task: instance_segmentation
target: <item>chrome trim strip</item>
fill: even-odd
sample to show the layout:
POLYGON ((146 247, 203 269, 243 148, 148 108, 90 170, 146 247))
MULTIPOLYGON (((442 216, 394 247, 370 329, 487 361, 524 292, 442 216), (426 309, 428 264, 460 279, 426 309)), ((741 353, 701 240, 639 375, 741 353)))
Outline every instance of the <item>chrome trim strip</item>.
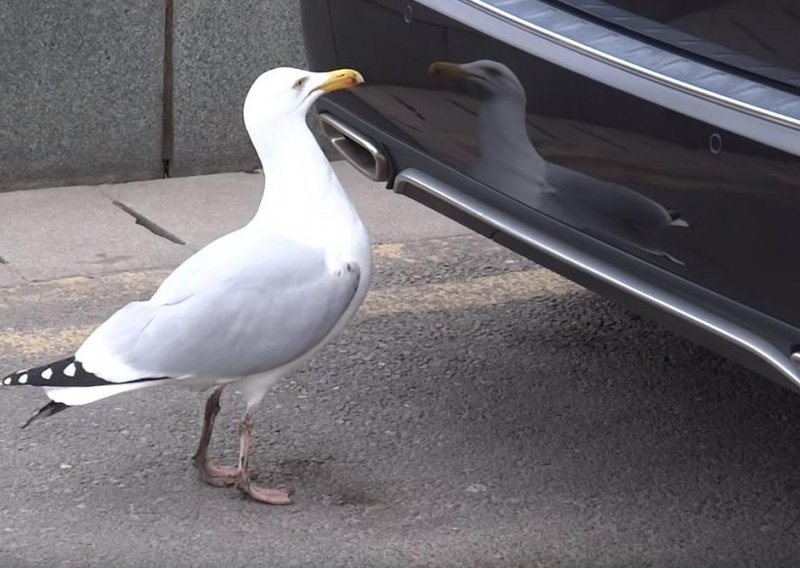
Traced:
MULTIPOLYGON (((484 0, 417 0, 422 4, 461 23, 536 56, 590 78, 684 114, 800 156, 800 116, 791 116, 709 90, 621 58, 556 32, 532 21, 513 14, 484 0), (586 58, 605 65, 587 65, 586 58), (662 87, 661 92, 655 91, 654 86, 662 87)), ((573 23, 569 26, 561 23, 562 28, 574 30, 576 26, 607 34, 608 30, 598 25, 559 11, 551 6, 535 2, 537 6, 541 4, 543 17, 563 16, 573 23)), ((683 58, 676 57, 674 67, 680 69, 689 64, 708 71, 708 75, 736 77, 712 67, 683 58)), ((783 98, 800 99, 785 92, 737 77, 741 82, 783 98)), ((650 45, 627 38, 652 52, 667 53, 650 45)), ((745 94, 752 89, 741 89, 745 94)))
POLYGON ((748 330, 712 312, 629 274, 549 235, 496 210, 419 170, 408 168, 399 173, 394 182, 395 191, 402 194, 406 185, 410 185, 428 194, 507 235, 512 237, 576 270, 590 275, 596 279, 646 303, 650 304, 703 330, 738 346, 762 359, 795 385, 800 387, 800 373, 791 362, 791 355, 786 355, 774 345, 748 330))
POLYGON ((553 32, 545 28, 504 11, 482 0, 466 0, 485 10, 510 20, 542 36, 576 51, 590 56, 598 60, 632 72, 658 82, 712 101, 780 124, 784 124, 796 129, 800 129, 800 119, 784 115, 729 97, 693 85, 635 64, 553 32))
POLYGON ((389 173, 388 162, 382 151, 367 137, 328 113, 320 113, 319 121, 323 131, 333 145, 348 162, 364 175, 374 181, 388 181, 389 173), (373 162, 372 168, 367 167, 350 154, 347 145, 348 141, 358 145, 368 152, 373 162))

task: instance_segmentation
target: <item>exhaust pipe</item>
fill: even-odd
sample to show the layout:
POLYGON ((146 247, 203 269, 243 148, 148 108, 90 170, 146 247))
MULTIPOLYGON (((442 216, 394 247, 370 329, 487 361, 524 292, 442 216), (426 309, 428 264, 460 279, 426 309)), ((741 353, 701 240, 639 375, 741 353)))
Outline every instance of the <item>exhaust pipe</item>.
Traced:
POLYGON ((376 144, 366 137, 328 113, 320 113, 319 118, 320 125, 324 134, 344 158, 359 171, 371 180, 380 182, 387 181, 389 177, 388 161, 376 144))

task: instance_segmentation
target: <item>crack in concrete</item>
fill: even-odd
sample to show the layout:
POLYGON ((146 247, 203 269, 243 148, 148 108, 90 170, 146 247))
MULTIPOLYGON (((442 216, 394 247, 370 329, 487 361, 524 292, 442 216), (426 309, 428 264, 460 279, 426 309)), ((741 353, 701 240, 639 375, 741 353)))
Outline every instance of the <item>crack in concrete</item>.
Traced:
POLYGON ((140 225, 152 233, 173 243, 180 245, 185 245, 187 243, 169 231, 122 202, 118 201, 112 201, 112 204, 131 216, 135 219, 136 224, 140 225))

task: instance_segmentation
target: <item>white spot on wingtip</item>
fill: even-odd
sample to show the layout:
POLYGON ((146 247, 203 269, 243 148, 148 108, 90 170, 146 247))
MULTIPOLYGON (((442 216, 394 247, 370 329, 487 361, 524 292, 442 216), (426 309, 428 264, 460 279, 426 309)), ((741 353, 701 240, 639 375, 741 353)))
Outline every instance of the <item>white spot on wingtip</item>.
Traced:
POLYGON ((10 385, 11 381, 11 379, 10 377, 6 377, 3 381, 2 384, 8 386, 6 385, 10 385))
POLYGON ((48 380, 52 377, 53 373, 52 368, 48 368, 43 371, 42 371, 41 375, 42 379, 47 380, 48 380))
POLYGON ((18 379, 19 384, 26 384, 28 379, 28 375, 27 373, 23 373, 18 379))
POLYGON ((74 377, 76 373, 76 367, 74 363, 71 363, 64 369, 63 374, 69 377, 74 377))

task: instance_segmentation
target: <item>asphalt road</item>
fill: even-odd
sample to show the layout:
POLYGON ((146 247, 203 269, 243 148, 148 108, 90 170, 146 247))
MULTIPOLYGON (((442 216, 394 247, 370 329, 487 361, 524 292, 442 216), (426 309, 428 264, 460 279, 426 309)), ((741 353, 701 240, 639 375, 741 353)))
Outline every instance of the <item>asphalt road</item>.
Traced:
MULTIPOLYGON (((42 394, 27 388, 0 389, 0 567, 38 566, 157 567, 333 566, 768 567, 800 566, 800 398, 474 235, 376 246, 376 283, 356 321, 308 367, 283 381, 258 410, 253 471, 262 482, 295 489, 296 504, 281 509, 244 500, 237 491, 200 485, 190 462, 200 428, 203 394, 173 389, 146 391, 71 410, 22 430, 18 428, 45 399, 42 394)), ((69 278, 5 290, 0 300, 0 323, 10 331, 0 339, 0 362, 8 371, 69 352, 91 328, 124 302, 148 295, 165 271, 134 271, 88 278, 69 278)), ((231 392, 225 398, 212 453, 223 461, 236 459, 235 420, 242 407, 231 392)))

